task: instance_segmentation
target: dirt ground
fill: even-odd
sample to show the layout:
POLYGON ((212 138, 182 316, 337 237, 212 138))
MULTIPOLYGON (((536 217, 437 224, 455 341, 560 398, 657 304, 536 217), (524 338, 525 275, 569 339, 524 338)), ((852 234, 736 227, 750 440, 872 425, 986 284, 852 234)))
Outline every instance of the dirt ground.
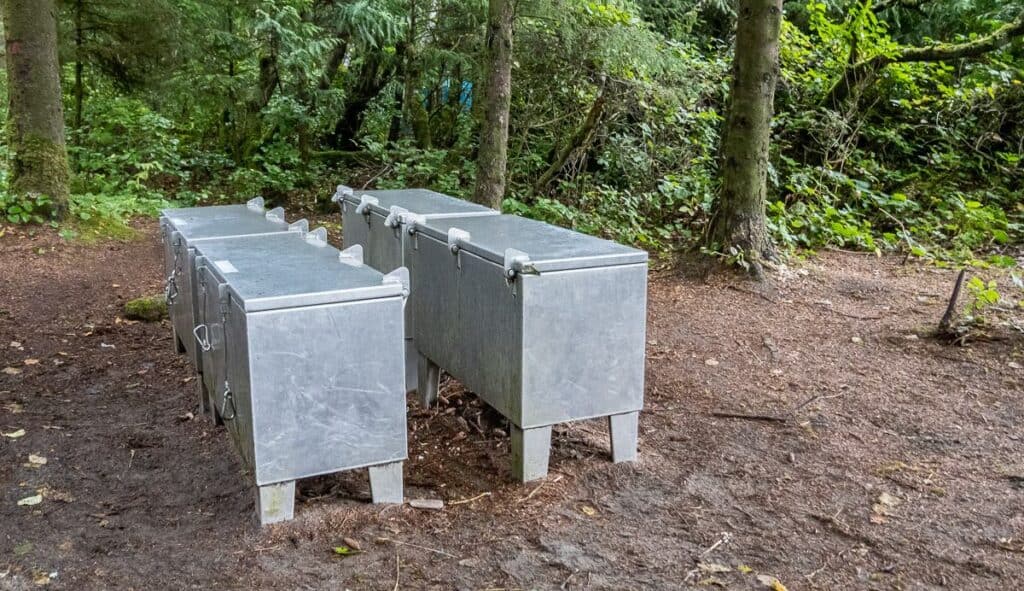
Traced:
POLYGON ((925 336, 943 312, 953 273, 860 254, 833 252, 809 259, 763 288, 731 278, 694 279, 674 270, 651 274, 647 380, 639 463, 614 465, 609 460, 606 425, 598 420, 555 428, 550 477, 524 486, 511 481, 506 425, 454 382, 445 383, 439 408, 425 412, 410 399, 410 448, 405 470, 407 499, 444 498, 441 512, 370 504, 365 470, 299 482, 295 521, 260 529, 255 522, 253 492, 226 433, 195 413, 195 383, 185 358, 173 352, 169 324, 125 322, 121 317, 125 300, 162 291, 161 253, 154 222, 143 222, 139 241, 66 245, 48 229, 31 236, 10 227, 0 241, 0 439, 0 588, 119 589, 259 588, 274 589, 769 589, 775 578, 789 589, 1016 589, 1024 579, 1024 340, 1011 330, 959 349, 925 336), (331 548, 355 544, 362 552, 339 556, 331 548), (17 503, 42 491, 39 505, 17 503), (764 415, 763 420, 722 415, 764 415))

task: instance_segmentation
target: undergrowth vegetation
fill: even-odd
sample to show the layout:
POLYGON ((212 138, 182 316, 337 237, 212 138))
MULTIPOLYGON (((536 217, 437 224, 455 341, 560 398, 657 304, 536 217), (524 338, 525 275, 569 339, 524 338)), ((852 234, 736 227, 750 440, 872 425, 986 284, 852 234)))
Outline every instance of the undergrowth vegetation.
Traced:
MULTIPOLYGON (((439 0, 430 11, 405 2, 281 0, 216 4, 147 0, 136 6, 88 3, 83 16, 68 2, 61 12, 65 99, 73 193, 67 237, 128 232, 123 220, 174 205, 238 201, 257 193, 276 203, 303 203, 330 211, 328 199, 336 183, 383 188, 423 186, 466 198, 473 188, 478 124, 479 59, 483 40, 484 4, 439 0), (75 17, 84 16, 84 43, 74 47, 75 17)), ((786 3, 770 173, 769 227, 782 250, 830 247, 898 253, 940 264, 1015 265, 1024 233, 1022 146, 1024 142, 1024 47, 1019 40, 979 56, 945 62, 892 63, 854 100, 837 107, 826 99, 851 62, 894 53, 902 46, 964 41, 990 32, 1024 10, 1020 2, 937 0, 927 3, 816 0, 786 3)), ((732 24, 731 2, 703 0, 524 1, 517 15, 506 209, 663 253, 699 245, 717 192, 719 135, 727 102, 732 24)), ((0 213, 8 223, 41 223, 46 197, 0 195, 0 213)))

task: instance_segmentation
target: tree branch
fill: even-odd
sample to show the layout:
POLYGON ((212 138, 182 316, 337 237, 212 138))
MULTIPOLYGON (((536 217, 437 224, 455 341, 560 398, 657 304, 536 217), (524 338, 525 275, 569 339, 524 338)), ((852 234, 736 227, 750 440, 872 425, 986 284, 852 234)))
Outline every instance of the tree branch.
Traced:
POLYGON ((892 55, 878 55, 850 66, 825 97, 824 104, 837 108, 852 95, 864 89, 883 68, 892 63, 905 63, 946 61, 980 56, 1004 46, 1017 37, 1024 35, 1024 10, 1014 20, 1005 24, 989 34, 968 42, 953 44, 939 43, 924 47, 907 47, 892 55))

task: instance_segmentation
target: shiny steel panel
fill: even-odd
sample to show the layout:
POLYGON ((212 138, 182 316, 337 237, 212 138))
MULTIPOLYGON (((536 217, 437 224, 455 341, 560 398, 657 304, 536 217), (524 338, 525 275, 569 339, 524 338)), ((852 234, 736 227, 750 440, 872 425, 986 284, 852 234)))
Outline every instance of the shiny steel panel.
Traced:
MULTIPOLYGON (((646 263, 639 263, 520 275, 508 280, 504 266, 476 255, 460 242, 455 255, 447 242, 417 232, 406 255, 416 270, 412 285, 416 344, 421 353, 448 371, 516 425, 528 429, 566 421, 632 412, 642 408, 646 319, 646 263)), ((513 241, 510 248, 530 248, 542 253, 546 244, 530 242, 531 234, 523 242, 513 241)))

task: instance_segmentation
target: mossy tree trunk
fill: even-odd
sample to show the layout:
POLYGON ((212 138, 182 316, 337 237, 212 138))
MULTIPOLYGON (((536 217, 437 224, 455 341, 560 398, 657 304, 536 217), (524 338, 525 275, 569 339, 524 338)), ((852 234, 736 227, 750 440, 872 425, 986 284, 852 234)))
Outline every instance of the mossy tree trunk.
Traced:
POLYGON ((506 187, 507 146, 511 93, 511 73, 513 54, 513 25, 514 15, 513 0, 490 0, 489 5, 486 40, 486 84, 484 98, 484 118, 480 136, 477 160, 477 175, 474 193, 474 201, 500 210, 506 187))
POLYGON ((58 56, 56 8, 54 0, 2 0, 2 15, 4 25, 9 98, 8 133, 11 154, 9 188, 13 193, 44 194, 51 199, 50 213, 59 219, 67 213, 69 193, 69 170, 66 146, 58 56))
POLYGON ((722 186, 708 237, 709 245, 721 249, 742 252, 755 274, 760 274, 760 260, 775 259, 775 251, 766 226, 767 177, 771 126, 774 96, 778 74, 779 40, 782 15, 782 0, 739 0, 737 4, 737 25, 730 106, 722 139, 722 186))

